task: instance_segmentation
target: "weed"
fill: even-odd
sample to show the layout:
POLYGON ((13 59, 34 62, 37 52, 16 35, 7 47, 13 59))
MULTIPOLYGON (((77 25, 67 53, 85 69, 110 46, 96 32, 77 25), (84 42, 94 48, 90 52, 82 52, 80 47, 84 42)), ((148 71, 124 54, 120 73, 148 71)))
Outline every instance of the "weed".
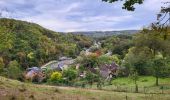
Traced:
POLYGON ((27 90, 24 84, 23 84, 18 88, 20 92, 25 92, 27 90))
POLYGON ((61 93, 59 90, 60 89, 55 88, 54 92, 61 93))
POLYGON ((17 100, 16 96, 15 95, 11 95, 10 97, 9 95, 9 100, 17 100))
POLYGON ((35 100, 35 98, 33 94, 32 93, 29 97, 30 99, 35 100))

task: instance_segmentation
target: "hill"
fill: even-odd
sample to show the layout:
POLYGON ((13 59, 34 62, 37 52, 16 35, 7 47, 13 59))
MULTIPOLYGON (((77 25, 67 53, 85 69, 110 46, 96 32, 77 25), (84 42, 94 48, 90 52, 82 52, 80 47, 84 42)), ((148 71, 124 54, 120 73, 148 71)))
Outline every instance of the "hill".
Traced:
POLYGON ((134 34, 138 32, 140 30, 124 30, 120 31, 95 31, 81 32, 71 32, 69 33, 77 34, 81 34, 91 37, 95 38, 106 37, 110 36, 123 34, 126 35, 134 34))
POLYGON ((24 21, 16 20, 14 19, 0 18, 0 57, 2 65, 6 67, 10 62, 11 61, 16 60, 19 65, 25 68, 33 66, 39 66, 51 60, 56 59, 61 56, 66 56, 73 57, 73 58, 85 47, 89 47, 92 43, 92 39, 87 37, 83 35, 65 34, 58 33, 44 28, 37 24, 24 21))

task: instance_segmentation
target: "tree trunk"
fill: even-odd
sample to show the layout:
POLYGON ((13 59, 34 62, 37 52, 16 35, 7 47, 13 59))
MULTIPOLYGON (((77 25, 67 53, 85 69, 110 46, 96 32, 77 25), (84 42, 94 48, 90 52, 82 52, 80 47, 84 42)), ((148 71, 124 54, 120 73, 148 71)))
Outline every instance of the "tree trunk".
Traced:
POLYGON ((160 85, 159 84, 158 76, 156 76, 156 86, 160 85))
POLYGON ((138 87, 137 80, 135 80, 135 92, 138 93, 138 87))
POLYGON ((135 91, 137 94, 138 92, 138 84, 136 84, 135 91))
POLYGON ((3 55, 3 52, 0 52, 0 57, 4 56, 3 55))

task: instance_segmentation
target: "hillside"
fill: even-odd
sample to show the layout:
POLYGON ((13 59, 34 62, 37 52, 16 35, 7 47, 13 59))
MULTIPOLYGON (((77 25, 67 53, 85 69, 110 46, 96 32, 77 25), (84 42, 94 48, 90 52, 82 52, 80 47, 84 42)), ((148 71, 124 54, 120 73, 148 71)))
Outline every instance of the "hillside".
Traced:
POLYGON ((148 94, 132 93, 118 92, 108 91, 98 90, 86 89, 67 87, 50 86, 44 85, 38 85, 27 83, 23 83, 18 81, 5 78, 0 76, 0 100, 125 100, 126 98, 129 100, 169 100, 169 94, 148 94))
POLYGON ((18 20, 2 18, 0 20, 0 54, 1 60, 3 60, 4 65, 7 66, 10 62, 11 61, 16 60, 20 65, 21 66, 25 68, 33 66, 39 66, 51 60, 56 59, 61 56, 66 56, 73 57, 73 58, 85 47, 89 47, 92 43, 92 39, 82 35, 67 34, 63 34, 52 31, 44 28, 37 24, 27 22, 18 20))

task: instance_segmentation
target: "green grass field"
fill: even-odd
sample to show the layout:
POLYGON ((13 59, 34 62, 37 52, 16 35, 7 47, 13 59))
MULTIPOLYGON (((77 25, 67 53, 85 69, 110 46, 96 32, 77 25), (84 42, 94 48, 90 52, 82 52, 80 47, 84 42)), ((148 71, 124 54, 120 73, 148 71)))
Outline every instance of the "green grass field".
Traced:
MULTIPOLYGON (((30 83, 23 83, 15 80, 7 79, 3 77, 0 77, 0 100, 170 100, 170 94, 166 93, 160 94, 162 93, 155 93, 157 94, 149 93, 146 94, 142 93, 134 93, 120 92, 101 90, 89 89, 85 89, 69 87, 60 87, 44 85, 38 85, 30 83)), ((123 84, 129 86, 133 86, 133 81, 132 84, 128 78, 121 78, 119 79, 113 80, 113 83, 116 82, 119 84, 123 84)), ((152 81, 149 80, 151 79, 155 79, 151 77, 144 77, 140 79, 142 80, 140 81, 139 79, 139 84, 142 84, 142 86, 148 85, 146 86, 152 86, 152 81), (148 79, 148 81, 143 81, 144 78, 148 79)), ((165 81, 166 84, 169 84, 169 79, 163 79, 159 81, 163 82, 161 83, 162 85, 165 81)), ((113 85, 109 87, 113 87, 113 85)))
MULTIPOLYGON (((147 87, 156 85, 155 84, 155 78, 151 76, 140 76, 138 82, 137 80, 138 85, 142 87, 146 86, 147 87)), ((124 85, 129 86, 134 86, 134 83, 132 79, 128 78, 118 78, 114 80, 111 82, 114 84, 124 85)), ((170 78, 160 78, 159 80, 159 84, 162 85, 170 85, 170 78)))
MULTIPOLYGON (((155 86, 155 78, 151 76, 140 76, 138 81, 137 82, 139 88, 139 92, 142 93, 169 93, 170 95, 170 78, 159 78, 159 86, 155 86)), ((131 93, 135 92, 135 85, 133 80, 127 77, 122 77, 124 78, 118 78, 114 79, 111 83, 113 84, 111 85, 107 85, 107 84, 102 87, 103 90, 106 90, 120 92, 131 92, 131 93)), ((96 85, 93 85, 93 88, 96 89, 97 89, 96 85)))

